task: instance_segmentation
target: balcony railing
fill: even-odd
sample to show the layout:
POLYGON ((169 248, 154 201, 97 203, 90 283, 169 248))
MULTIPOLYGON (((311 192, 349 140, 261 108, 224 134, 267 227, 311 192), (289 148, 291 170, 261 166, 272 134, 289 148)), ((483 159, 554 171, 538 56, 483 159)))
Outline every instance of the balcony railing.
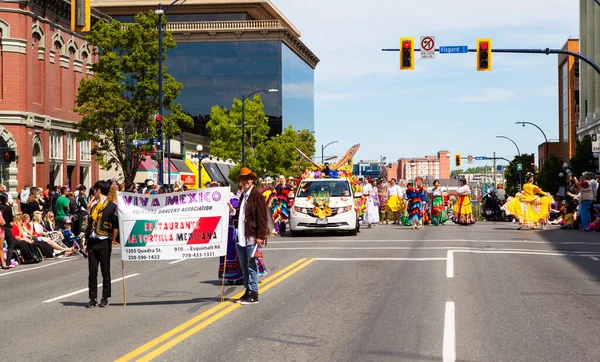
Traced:
MULTIPOLYGON (((220 31, 243 30, 261 30, 265 29, 280 30, 287 29, 277 20, 249 20, 245 21, 206 21, 184 22, 175 22, 167 23, 164 30, 171 31, 220 31)), ((133 24, 124 24, 124 28, 133 24)))

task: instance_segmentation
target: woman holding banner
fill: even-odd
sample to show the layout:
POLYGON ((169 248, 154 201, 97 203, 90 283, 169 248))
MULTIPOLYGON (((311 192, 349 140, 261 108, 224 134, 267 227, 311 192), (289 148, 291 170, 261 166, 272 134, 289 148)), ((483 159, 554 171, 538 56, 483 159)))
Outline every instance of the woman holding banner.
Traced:
POLYGON ((239 262, 239 258, 235 242, 237 232, 235 227, 236 223, 234 220, 234 216, 240 205, 239 197, 231 192, 231 196, 229 204, 230 214, 228 230, 227 251, 227 256, 221 256, 219 265, 218 274, 219 279, 223 278, 223 273, 224 265, 226 262, 225 275, 225 279, 228 283, 242 285, 244 276, 239 262))

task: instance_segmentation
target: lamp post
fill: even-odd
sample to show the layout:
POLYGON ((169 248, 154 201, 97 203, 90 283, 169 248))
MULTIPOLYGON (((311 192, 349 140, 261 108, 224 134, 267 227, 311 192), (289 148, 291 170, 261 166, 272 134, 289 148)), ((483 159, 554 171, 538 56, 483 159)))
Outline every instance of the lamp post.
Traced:
MULTIPOLYGON (((520 164, 521 162, 521 156, 520 151, 516 143, 511 139, 505 136, 496 136, 496 138, 499 138, 506 139, 512 142, 516 148, 518 153, 519 161, 520 164)), ((521 170, 517 169, 519 181, 518 189, 520 192, 522 184, 521 186, 522 181, 521 176, 521 170)))
POLYGON ((241 157, 241 164, 243 168, 245 165, 245 100, 250 98, 253 95, 262 92, 279 92, 279 90, 277 89, 262 89, 264 90, 260 90, 250 93, 249 95, 245 96, 242 97, 242 136, 241 140, 242 144, 241 157))
MULTIPOLYGON (((159 111, 158 115, 162 117, 164 112, 163 101, 164 97, 163 86, 163 24, 162 19, 165 12, 167 11, 180 0, 174 0, 166 9, 162 10, 162 4, 159 3, 155 12, 158 16, 158 64, 159 72, 158 77, 159 91, 158 98, 159 111)), ((163 125, 162 121, 159 130, 159 143, 158 152, 160 156, 158 181, 161 186, 164 182, 164 142, 163 125)), ((168 161, 168 180, 170 185, 171 168, 170 163, 171 156, 170 151, 170 138, 167 145, 168 161)), ((183 0, 182 5, 186 0, 183 0)))
POLYGON ((209 157, 209 155, 202 155, 201 152, 203 150, 203 146, 202 145, 198 145, 196 146, 197 154, 192 154, 191 156, 198 159, 198 188, 201 189, 202 187, 202 160, 205 158, 209 157))
POLYGON ((523 128, 527 124, 531 125, 537 128, 543 134, 545 141, 545 147, 544 154, 545 152, 544 158, 547 162, 549 156, 548 153, 548 140, 544 132, 540 127, 533 123, 529 122, 525 122, 519 121, 521 122, 515 122, 515 124, 522 124, 523 128))
POLYGON ((336 140, 337 141, 333 141, 323 146, 322 144, 322 154, 321 156, 322 160, 322 164, 324 164, 324 149, 330 145, 336 143, 340 142, 336 140))

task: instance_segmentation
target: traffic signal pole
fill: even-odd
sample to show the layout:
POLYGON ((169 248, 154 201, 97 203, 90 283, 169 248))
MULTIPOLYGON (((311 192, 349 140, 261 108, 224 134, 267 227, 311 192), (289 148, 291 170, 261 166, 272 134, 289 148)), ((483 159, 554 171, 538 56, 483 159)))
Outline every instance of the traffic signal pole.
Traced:
MULTIPOLYGON (((600 75, 600 66, 590 59, 583 55, 578 53, 567 50, 559 49, 552 49, 548 48, 542 49, 497 49, 495 48, 490 51, 493 53, 506 53, 529 54, 544 54, 548 55, 553 54, 563 54, 572 56, 577 58, 585 62, 591 66, 600 75)), ((401 49, 382 49, 382 51, 395 51, 397 52, 401 49)), ((468 49, 468 53, 469 52, 477 53, 477 49, 468 49)), ((414 49, 415 52, 421 51, 421 49, 414 49)), ((436 47, 435 51, 440 51, 436 47)))

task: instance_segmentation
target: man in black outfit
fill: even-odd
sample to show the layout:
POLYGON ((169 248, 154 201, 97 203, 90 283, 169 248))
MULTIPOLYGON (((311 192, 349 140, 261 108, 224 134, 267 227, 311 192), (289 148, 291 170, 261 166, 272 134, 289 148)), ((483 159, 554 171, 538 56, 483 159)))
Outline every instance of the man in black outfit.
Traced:
POLYGON ((86 308, 94 308, 97 304, 97 284, 98 264, 100 264, 103 279, 102 296, 100 307, 107 307, 109 304, 108 299, 111 295, 110 261, 112 248, 112 242, 116 241, 118 233, 117 208, 117 204, 107 199, 110 188, 110 182, 104 181, 98 181, 94 186, 94 196, 98 201, 91 211, 86 232, 89 274, 88 278, 89 290, 89 302, 86 308))

